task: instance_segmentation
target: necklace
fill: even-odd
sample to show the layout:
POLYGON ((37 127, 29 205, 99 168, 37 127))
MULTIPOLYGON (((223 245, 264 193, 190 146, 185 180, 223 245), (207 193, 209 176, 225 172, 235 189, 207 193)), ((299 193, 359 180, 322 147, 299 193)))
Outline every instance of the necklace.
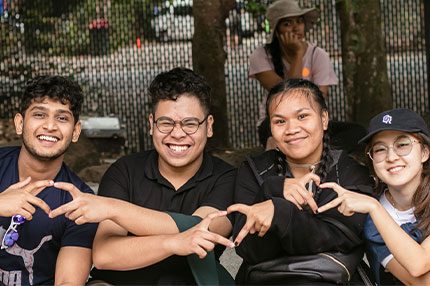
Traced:
POLYGON ((289 165, 294 167, 301 168, 309 168, 310 171, 314 172, 315 169, 318 164, 322 162, 320 161, 319 161, 313 164, 299 164, 291 162, 287 160, 285 160, 289 165))
MULTIPOLYGON (((289 162, 289 161, 285 159, 285 160, 288 164, 288 165, 299 168, 308 168, 313 174, 315 173, 315 169, 318 164, 322 162, 320 161, 319 161, 313 164, 300 164, 289 162)), ((313 190, 313 182, 311 179, 308 185, 308 193, 311 195, 313 195, 312 188, 313 190)))

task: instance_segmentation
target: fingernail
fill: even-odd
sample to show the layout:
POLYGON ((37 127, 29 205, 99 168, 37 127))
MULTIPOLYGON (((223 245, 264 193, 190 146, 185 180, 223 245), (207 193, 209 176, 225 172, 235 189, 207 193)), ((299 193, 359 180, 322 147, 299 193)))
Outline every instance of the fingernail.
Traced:
POLYGON ((315 214, 318 214, 319 213, 318 208, 315 212, 315 214))

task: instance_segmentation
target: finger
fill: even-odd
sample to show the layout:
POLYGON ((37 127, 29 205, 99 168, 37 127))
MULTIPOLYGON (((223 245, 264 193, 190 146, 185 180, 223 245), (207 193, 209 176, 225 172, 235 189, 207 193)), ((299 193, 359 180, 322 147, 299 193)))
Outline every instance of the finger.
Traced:
POLYGON ((258 235, 260 237, 262 237, 266 234, 270 227, 269 225, 264 224, 261 228, 261 229, 258 235))
POLYGON ((301 206, 293 195, 294 194, 290 194, 284 198, 289 201, 295 205, 299 210, 302 210, 302 207, 301 206))
POLYGON ((74 211, 74 210, 78 207, 73 204, 74 202, 75 201, 70 201, 70 202, 63 205, 51 211, 50 210, 49 216, 50 218, 54 218, 60 215, 65 214, 65 213, 74 211))
POLYGON ((235 244, 230 240, 218 234, 209 232, 208 234, 207 232, 205 239, 207 239, 214 243, 223 245, 230 248, 234 248, 235 246, 235 244))
POLYGON ((341 204, 342 202, 342 198, 339 197, 322 206, 318 208, 317 212, 320 213, 324 212, 337 206, 341 204))
POLYGON ((24 187, 30 183, 31 179, 31 177, 28 177, 24 180, 19 182, 12 185, 11 186, 12 189, 20 189, 24 187))
POLYGON ((82 216, 74 220, 75 224, 80 225, 85 224, 83 223, 87 223, 87 220, 83 217, 82 216))
POLYGON ((245 224, 245 225, 241 230, 237 236, 234 242, 235 246, 239 246, 240 244, 247 235, 248 235, 249 231, 250 228, 245 224))
POLYGON ((27 185, 23 188, 23 190, 35 196, 36 196, 44 189, 49 186, 51 186, 55 183, 51 180, 39 180, 41 181, 36 181, 27 185))
POLYGON ((219 217, 227 215, 227 211, 217 211, 209 214, 199 223, 200 227, 206 230, 208 230, 209 226, 213 219, 219 217))
POLYGON ((303 181, 303 185, 304 185, 310 182, 311 180, 315 182, 316 185, 319 185, 321 180, 319 176, 311 172, 309 173, 308 173, 304 176, 301 179, 302 183, 303 181))
POLYGON ((72 184, 70 183, 60 182, 56 182, 54 185, 54 187, 67 191, 71 194, 72 198, 74 199, 80 195, 81 193, 81 191, 72 184))
POLYGON ((212 241, 205 239, 201 239, 198 243, 198 245, 202 248, 207 252, 209 252, 213 250, 215 246, 215 245, 212 241))
POLYGON ((74 221, 80 217, 82 217, 82 214, 80 210, 79 209, 75 209, 75 210, 68 212, 68 214, 67 218, 72 221, 74 221))
POLYGON ((46 202, 39 198, 34 196, 29 196, 28 201, 30 203, 35 206, 39 207, 41 209, 48 215, 51 210, 49 206, 46 202))
POLYGON ((318 187, 323 188, 330 188, 334 190, 339 195, 341 195, 348 191, 347 190, 340 186, 336 183, 332 182, 327 182, 322 184, 318 187))
POLYGON ((32 219, 32 213, 29 212, 24 209, 21 209, 21 210, 17 212, 17 214, 22 216, 28 221, 32 219))
POLYGON ((29 203, 27 203, 29 202, 25 203, 22 205, 22 209, 30 213, 31 215, 35 213, 36 209, 29 203))
POLYGON ((250 206, 243 204, 233 204, 227 208, 227 211, 229 214, 233 212, 239 212, 243 214, 247 215, 248 212, 250 208, 250 206))

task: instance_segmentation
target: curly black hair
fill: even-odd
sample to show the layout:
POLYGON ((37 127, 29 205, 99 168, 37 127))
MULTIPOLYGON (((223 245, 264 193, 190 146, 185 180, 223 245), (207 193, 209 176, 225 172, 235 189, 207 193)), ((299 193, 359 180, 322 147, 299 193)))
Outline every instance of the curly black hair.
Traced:
POLYGON ((207 116, 210 112, 211 98, 211 88, 205 78, 197 74, 189 68, 178 67, 166 72, 164 72, 157 75, 150 85, 148 91, 152 101, 152 109, 154 113, 160 100, 171 100, 175 101, 181 94, 190 94, 197 97, 207 116))
POLYGON ((48 97, 53 100, 57 100, 64 104, 69 104, 73 115, 75 124, 79 121, 79 117, 83 101, 83 92, 80 86, 69 78, 56 75, 46 75, 44 76, 40 76, 28 81, 22 96, 20 113, 24 116, 27 109, 34 102, 42 102, 45 97, 48 97))

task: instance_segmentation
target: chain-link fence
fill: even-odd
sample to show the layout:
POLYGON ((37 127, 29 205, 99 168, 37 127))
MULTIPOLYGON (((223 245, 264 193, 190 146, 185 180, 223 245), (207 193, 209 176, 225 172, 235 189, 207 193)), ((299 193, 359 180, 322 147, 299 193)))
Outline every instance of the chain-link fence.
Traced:
MULTIPOLYGON (((150 108, 146 89, 153 78, 159 73, 177 66, 192 67, 192 53, 191 42, 194 29, 191 0, 156 1, 144 0, 117 1, 113 0, 73 0, 68 1, 42 0, 25 1, 19 0, 0 0, 0 42, 0 118, 11 118, 19 107, 18 99, 26 80, 40 74, 58 74, 70 76, 83 86, 85 93, 84 114, 102 116, 117 115, 125 125, 127 135, 126 144, 131 152, 151 147, 148 119, 150 108)), ((260 13, 252 13, 247 1, 237 1, 236 6, 227 20, 225 47, 227 58, 225 66, 230 135, 232 145, 238 148, 258 145, 258 138, 255 125, 258 117, 258 106, 264 92, 258 82, 248 78, 248 58, 256 47, 265 43, 266 31, 264 16, 260 13)), ((380 0, 386 44, 389 77, 395 106, 412 108, 423 114, 429 110, 424 28, 424 0, 398 0, 388 1, 380 0)), ((320 10, 320 21, 306 38, 328 52, 340 81, 339 86, 330 87, 328 101, 331 117, 338 120, 346 120, 346 102, 343 90, 343 85, 339 22, 335 10, 335 0, 305 0, 299 2, 304 6, 317 6, 320 10)))

